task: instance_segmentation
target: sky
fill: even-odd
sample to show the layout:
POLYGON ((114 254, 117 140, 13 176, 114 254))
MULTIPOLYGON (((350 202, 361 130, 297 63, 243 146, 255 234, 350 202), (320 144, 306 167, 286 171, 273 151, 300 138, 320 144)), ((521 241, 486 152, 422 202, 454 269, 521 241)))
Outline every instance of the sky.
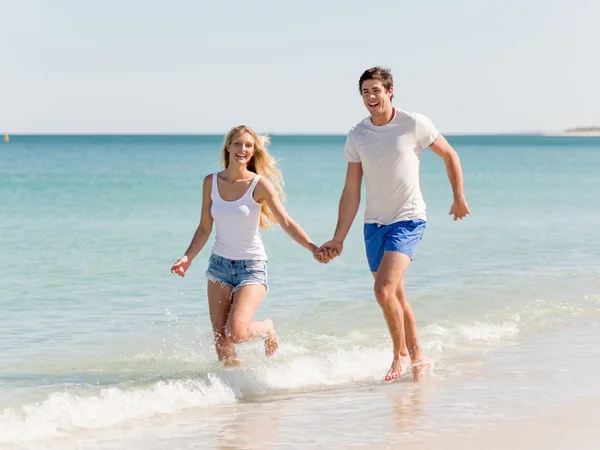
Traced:
POLYGON ((365 69, 377 65, 389 67, 394 75, 395 107, 426 114, 444 134, 560 131, 570 127, 600 125, 600 2, 596 0, 455 0, 388 1, 320 0, 285 1, 127 0, 82 1, 78 0, 0 0, 0 133, 224 133, 233 126, 244 123, 263 133, 343 134, 368 114, 358 93, 357 80, 365 69))

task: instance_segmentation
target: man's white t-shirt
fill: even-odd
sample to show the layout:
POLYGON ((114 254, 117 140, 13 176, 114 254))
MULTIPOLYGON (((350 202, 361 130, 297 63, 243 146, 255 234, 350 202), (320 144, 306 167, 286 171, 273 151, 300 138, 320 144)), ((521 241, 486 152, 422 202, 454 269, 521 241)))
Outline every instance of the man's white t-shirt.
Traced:
POLYGON ((385 125, 375 126, 368 117, 353 127, 347 137, 343 156, 348 162, 361 163, 366 187, 366 207, 363 222, 387 225, 401 221, 417 219, 426 219, 426 208, 420 180, 420 158, 422 149, 430 146, 440 134, 428 117, 421 114, 408 112, 395 108, 393 119, 385 125))

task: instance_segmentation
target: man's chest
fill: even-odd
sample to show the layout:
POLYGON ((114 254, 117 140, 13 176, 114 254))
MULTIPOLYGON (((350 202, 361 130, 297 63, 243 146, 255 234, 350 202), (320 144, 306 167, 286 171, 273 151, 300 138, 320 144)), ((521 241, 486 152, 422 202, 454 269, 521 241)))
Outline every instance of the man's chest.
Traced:
POLYGON ((357 150, 363 164, 390 164, 408 157, 415 156, 418 147, 413 133, 392 134, 378 135, 373 133, 362 136, 355 143, 357 150))

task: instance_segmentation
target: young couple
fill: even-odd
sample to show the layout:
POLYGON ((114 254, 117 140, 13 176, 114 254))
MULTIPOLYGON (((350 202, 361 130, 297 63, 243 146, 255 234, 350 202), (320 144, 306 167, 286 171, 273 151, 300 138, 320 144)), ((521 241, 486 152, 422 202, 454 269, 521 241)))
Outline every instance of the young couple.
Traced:
POLYGON ((339 205, 338 220, 333 239, 318 247, 287 213, 283 205, 282 177, 274 160, 267 150, 268 138, 258 136, 249 126, 234 127, 226 137, 222 153, 223 171, 206 176, 203 185, 203 199, 200 223, 186 252, 172 267, 171 272, 183 277, 194 259, 207 242, 215 222, 216 235, 207 270, 209 311, 219 360, 228 365, 239 365, 234 345, 260 337, 264 340, 266 355, 271 357, 280 345, 271 320, 254 321, 253 317, 267 291, 267 256, 258 230, 277 222, 289 236, 312 253, 319 262, 326 263, 342 253, 343 244, 358 211, 363 177, 366 185, 366 206, 364 220, 364 233, 367 261, 374 278, 374 292, 387 324, 393 344, 393 361, 385 379, 389 381, 405 375, 412 365, 415 377, 427 365, 417 335, 414 314, 405 296, 404 276, 423 234, 426 222, 426 207, 421 189, 419 167, 421 150, 428 147, 444 160, 454 197, 450 212, 455 220, 464 218, 470 212, 464 196, 461 164, 457 154, 425 115, 403 111, 393 106, 393 79, 389 70, 378 66, 365 71, 360 77, 358 86, 369 116, 353 127, 347 136, 344 153, 347 164, 346 179, 339 205))

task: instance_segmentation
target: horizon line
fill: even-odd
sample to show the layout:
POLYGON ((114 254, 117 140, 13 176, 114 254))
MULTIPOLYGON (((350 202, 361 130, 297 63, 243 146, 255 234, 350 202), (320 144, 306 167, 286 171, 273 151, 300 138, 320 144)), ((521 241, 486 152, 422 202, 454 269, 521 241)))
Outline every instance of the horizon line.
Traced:
MULTIPOLYGON (((18 132, 14 133, 6 132, 2 132, 1 135, 16 136, 184 136, 223 137, 227 133, 205 132, 161 132, 157 133, 145 132, 18 132)), ((557 133, 568 135, 576 132, 560 131, 562 132, 535 131, 516 131, 514 132, 455 132, 441 133, 445 136, 499 136, 503 135, 507 136, 526 135, 553 135, 557 133)), ((348 132, 258 132, 258 134, 265 134, 271 136, 346 136, 348 132)))

